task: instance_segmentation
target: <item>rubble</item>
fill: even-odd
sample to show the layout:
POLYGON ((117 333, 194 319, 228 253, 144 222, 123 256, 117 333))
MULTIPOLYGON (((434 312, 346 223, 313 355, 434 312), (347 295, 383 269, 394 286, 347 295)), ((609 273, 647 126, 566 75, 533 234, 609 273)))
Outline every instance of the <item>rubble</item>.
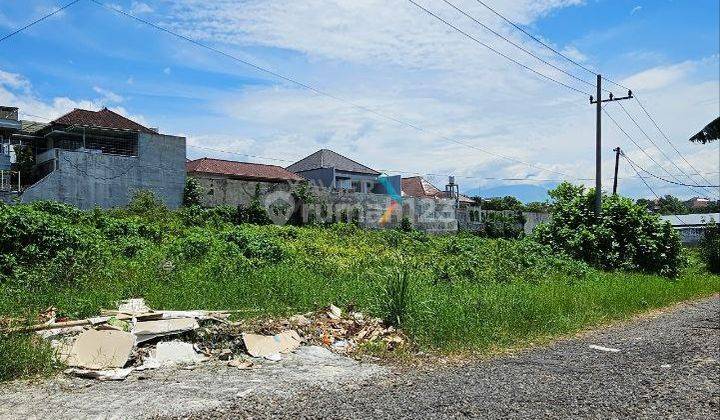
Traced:
POLYGON ((58 319, 56 308, 49 308, 39 317, 37 325, 13 329, 7 328, 4 332, 33 332, 49 340, 57 352, 57 357, 71 368, 64 372, 70 375, 101 380, 124 380, 131 372, 174 366, 184 369, 192 369, 202 362, 210 360, 223 361, 227 366, 243 370, 261 366, 263 361, 278 362, 304 344, 349 356, 368 343, 376 343, 389 350, 405 345, 407 339, 391 325, 386 327, 381 319, 369 317, 350 308, 346 312, 333 305, 308 313, 295 315, 285 319, 272 319, 229 322, 230 311, 191 310, 187 311, 153 310, 140 298, 121 301, 116 310, 101 310, 101 316, 82 320, 58 319))
POLYGON ((302 340, 295 330, 290 330, 271 336, 267 336, 263 335, 242 333, 244 343, 248 353, 254 357, 267 357, 271 355, 275 358, 281 353, 288 353, 298 348, 302 340))
POLYGON ((132 330, 132 334, 136 337, 137 343, 140 343, 160 337, 177 334, 197 329, 199 325, 196 319, 193 317, 191 318, 178 318, 136 322, 132 330))
POLYGON ((158 343, 155 349, 151 351, 149 356, 145 359, 144 368, 152 368, 176 365, 177 364, 195 364, 207 360, 206 356, 197 353, 191 343, 176 341, 171 341, 167 342, 162 342, 158 343))
POLYGON ((73 343, 66 361, 67 366, 77 367, 87 369, 97 369, 120 368, 124 367, 129 358, 135 343, 135 339, 132 334, 120 331, 112 330, 96 330, 90 329, 80 334, 73 343))

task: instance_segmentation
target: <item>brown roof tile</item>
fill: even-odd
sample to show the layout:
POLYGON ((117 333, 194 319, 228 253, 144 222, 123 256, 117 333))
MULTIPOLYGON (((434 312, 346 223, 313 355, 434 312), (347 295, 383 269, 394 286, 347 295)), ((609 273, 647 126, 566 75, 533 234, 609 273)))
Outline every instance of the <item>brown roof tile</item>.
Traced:
POLYGON ((304 178, 285 169, 278 166, 243 162, 231 161, 209 158, 201 158, 186 163, 186 168, 188 173, 202 173, 224 175, 240 179, 260 181, 302 181, 304 178))
POLYGON ((104 108, 99 111, 92 111, 81 109, 76 109, 54 120, 53 123, 67 125, 76 125, 97 127, 136 131, 152 134, 156 134, 156 132, 114 112, 104 108))
MULTIPOLYGON (((440 190, 423 178, 419 176, 403 178, 401 181, 402 185, 402 192, 404 196, 426 198, 447 198, 447 193, 440 190)), ((474 200, 460 193, 459 201, 465 203, 474 203, 474 200)))

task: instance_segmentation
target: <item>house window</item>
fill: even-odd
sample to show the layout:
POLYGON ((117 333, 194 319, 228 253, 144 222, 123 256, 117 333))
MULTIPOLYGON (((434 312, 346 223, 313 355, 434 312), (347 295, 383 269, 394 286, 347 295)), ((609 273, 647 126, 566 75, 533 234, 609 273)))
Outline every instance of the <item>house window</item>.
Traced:
POLYGON ((361 181, 356 180, 352 180, 354 181, 351 181, 351 188, 356 192, 362 192, 361 183, 361 181))
POLYGON ((336 188, 346 190, 351 188, 352 187, 351 180, 349 179, 337 178, 336 181, 336 188))

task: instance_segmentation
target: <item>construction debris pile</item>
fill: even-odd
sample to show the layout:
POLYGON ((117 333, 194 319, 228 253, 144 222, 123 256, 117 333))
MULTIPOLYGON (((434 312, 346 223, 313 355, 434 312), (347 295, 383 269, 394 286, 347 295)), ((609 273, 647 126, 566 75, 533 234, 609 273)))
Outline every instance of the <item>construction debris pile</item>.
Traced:
POLYGON ((58 320, 52 307, 40 315, 41 324, 18 330, 35 332, 52 343, 60 361, 68 366, 67 374, 103 380, 123 380, 132 372, 178 365, 191 368, 201 362, 217 360, 239 369, 257 368, 260 359, 277 363, 304 343, 324 346, 338 353, 351 354, 363 345, 372 342, 390 351, 406 343, 404 336, 392 327, 385 327, 381 319, 365 317, 362 313, 351 311, 344 315, 342 310, 332 305, 321 310, 280 320, 229 322, 232 311, 175 311, 150 309, 141 298, 121 301, 116 310, 102 310, 101 316, 82 320, 58 320))

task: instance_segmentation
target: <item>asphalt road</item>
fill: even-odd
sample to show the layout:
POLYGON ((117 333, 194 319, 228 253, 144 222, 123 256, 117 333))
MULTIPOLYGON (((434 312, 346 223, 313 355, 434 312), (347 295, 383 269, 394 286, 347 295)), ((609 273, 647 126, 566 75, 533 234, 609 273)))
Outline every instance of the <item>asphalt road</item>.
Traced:
POLYGON ((530 349, 517 354, 459 366, 387 375, 351 382, 341 387, 308 386, 286 394, 251 394, 200 414, 193 414, 191 418, 446 418, 472 417, 493 418, 720 418, 720 296, 706 300, 682 305, 660 315, 589 333, 580 338, 561 341, 547 347, 530 349), (615 352, 592 349, 591 344, 620 351, 615 352))

